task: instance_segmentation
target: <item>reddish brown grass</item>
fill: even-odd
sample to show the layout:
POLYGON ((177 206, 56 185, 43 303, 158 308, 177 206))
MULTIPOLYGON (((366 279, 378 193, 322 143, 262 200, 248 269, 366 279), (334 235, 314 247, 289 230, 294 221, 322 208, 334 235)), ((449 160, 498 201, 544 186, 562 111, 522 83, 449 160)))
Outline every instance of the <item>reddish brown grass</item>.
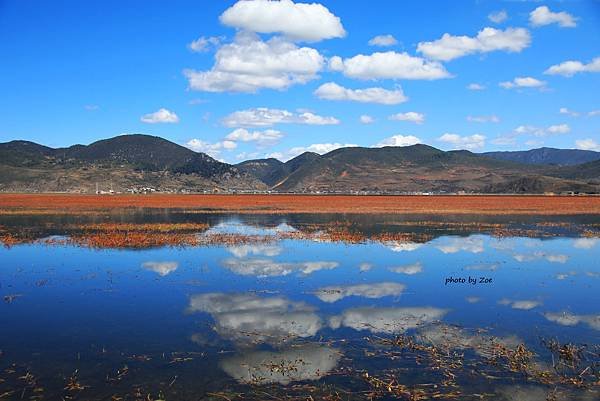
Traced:
POLYGON ((600 214, 600 197, 588 196, 415 196, 285 195, 118 195, 112 196, 56 194, 0 194, 0 213, 73 213, 126 208, 171 208, 189 211, 217 212, 258 213, 410 213, 460 214, 470 213, 481 214, 600 214))

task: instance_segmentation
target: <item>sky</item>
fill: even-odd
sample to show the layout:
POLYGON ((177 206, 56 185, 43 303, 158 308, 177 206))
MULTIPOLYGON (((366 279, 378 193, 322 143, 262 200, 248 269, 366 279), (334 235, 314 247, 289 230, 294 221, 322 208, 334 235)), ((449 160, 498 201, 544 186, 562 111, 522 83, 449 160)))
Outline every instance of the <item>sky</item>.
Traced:
POLYGON ((54 147, 84 144, 123 134, 138 133, 159 136, 230 163, 272 156, 285 161, 307 150, 324 153, 341 146, 404 146, 422 142, 443 150, 467 149, 475 152, 530 149, 543 146, 600 150, 600 1, 399 1, 391 0, 367 1, 321 0, 313 3, 288 0, 200 1, 116 0, 86 1, 0 0, 0 143, 21 138, 54 147))

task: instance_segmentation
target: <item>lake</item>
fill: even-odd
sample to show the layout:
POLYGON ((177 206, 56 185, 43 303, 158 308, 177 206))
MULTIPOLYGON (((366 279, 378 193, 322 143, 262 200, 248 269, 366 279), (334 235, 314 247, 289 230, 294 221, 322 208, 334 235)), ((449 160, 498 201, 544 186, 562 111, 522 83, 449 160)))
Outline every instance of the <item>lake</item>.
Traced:
POLYGON ((0 399, 155 400, 326 400, 392 399, 411 400, 600 400, 600 215, 528 216, 293 214, 218 214, 139 210, 75 215, 0 215, 0 293, 4 299, 0 306, 0 399))

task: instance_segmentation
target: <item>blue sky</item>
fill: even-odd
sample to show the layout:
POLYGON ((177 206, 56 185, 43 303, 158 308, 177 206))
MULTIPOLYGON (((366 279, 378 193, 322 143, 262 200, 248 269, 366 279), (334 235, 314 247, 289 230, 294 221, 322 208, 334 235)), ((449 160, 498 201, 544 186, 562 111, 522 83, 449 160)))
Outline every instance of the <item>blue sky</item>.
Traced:
POLYGON ((305 150, 325 152, 342 145, 374 146, 425 143, 443 149, 465 148, 475 151, 527 149, 542 146, 600 150, 600 1, 470 1, 450 2, 428 1, 325 1, 314 3, 285 1, 108 1, 96 2, 68 1, 0 0, 0 141, 24 139, 56 147, 90 142, 124 133, 145 133, 162 137, 233 163, 249 158, 272 156, 287 159, 305 150))

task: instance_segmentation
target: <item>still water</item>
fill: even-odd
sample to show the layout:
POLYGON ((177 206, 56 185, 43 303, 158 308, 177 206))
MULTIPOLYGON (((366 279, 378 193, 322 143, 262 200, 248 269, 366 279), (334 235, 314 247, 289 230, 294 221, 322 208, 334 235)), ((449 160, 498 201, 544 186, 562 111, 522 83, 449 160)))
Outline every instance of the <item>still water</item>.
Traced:
POLYGON ((188 215, 163 212, 92 216, 2 216, 0 226, 5 233, 27 233, 27 240, 0 248, 0 400, 61 400, 357 400, 361 399, 448 400, 600 400, 600 218, 592 216, 559 217, 403 216, 300 215, 282 216, 188 215), (135 247, 85 246, 65 240, 80 227, 101 222, 136 224, 202 222, 206 227, 191 234, 209 240, 200 245, 135 247), (343 235, 322 235, 343 221, 343 235))

